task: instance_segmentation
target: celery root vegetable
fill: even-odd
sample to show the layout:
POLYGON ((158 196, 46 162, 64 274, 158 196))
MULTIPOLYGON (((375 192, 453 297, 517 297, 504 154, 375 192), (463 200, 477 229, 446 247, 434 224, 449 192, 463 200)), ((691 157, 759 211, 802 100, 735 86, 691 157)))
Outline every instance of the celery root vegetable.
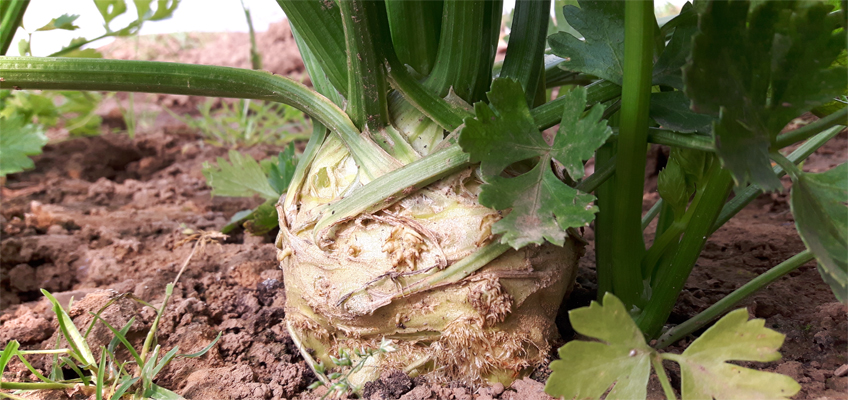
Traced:
POLYGON ((348 156, 338 157, 330 145, 319 152, 298 194, 288 194, 301 200, 290 211, 279 205, 281 233, 278 238, 279 253, 285 274, 287 319, 292 334, 324 361, 341 349, 375 348, 382 338, 394 339, 397 351, 380 356, 379 366, 417 373, 430 373, 432 377, 474 383, 483 379, 508 383, 539 363, 549 354, 551 338, 558 334, 553 322, 563 297, 572 288, 582 247, 578 240, 568 239, 563 247, 547 244, 514 250, 496 242, 490 227, 500 218, 498 212, 478 204, 479 180, 472 169, 465 169, 396 200, 393 205, 376 213, 363 213, 337 223, 332 233, 317 238, 309 228, 327 212, 327 205, 342 196, 355 174, 348 156))

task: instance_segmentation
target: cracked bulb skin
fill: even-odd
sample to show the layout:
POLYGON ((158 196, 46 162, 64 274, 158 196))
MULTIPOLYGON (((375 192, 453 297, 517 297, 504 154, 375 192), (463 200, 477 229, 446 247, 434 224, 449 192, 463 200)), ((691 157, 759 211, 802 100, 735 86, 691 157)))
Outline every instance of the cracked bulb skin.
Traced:
POLYGON ((355 378, 362 382, 378 378, 380 370, 397 369, 436 381, 456 381, 474 385, 486 382, 507 384, 526 375, 549 355, 551 340, 559 336, 554 322, 560 304, 573 287, 579 258, 583 254, 582 239, 568 238, 563 247, 548 244, 507 251, 492 260, 480 256, 494 239, 490 226, 500 218, 499 213, 476 203, 480 181, 470 168, 409 194, 384 210, 341 221, 325 232, 313 232, 314 225, 327 211, 328 205, 339 199, 357 179, 356 165, 340 144, 331 139, 324 143, 302 183, 287 208, 283 200, 278 206, 280 229, 277 244, 285 281, 287 322, 296 342, 318 360, 332 366, 329 356, 337 356, 340 349, 377 349, 383 337, 392 340, 396 351, 377 355, 355 378))

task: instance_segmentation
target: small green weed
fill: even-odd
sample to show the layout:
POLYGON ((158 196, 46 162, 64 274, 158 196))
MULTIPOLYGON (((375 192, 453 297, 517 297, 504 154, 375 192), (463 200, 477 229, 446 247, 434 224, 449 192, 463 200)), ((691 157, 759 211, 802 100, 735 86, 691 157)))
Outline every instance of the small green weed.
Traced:
POLYGON ((211 99, 197 106, 201 116, 196 118, 179 116, 172 111, 165 109, 174 117, 182 121, 191 128, 199 131, 206 142, 216 146, 233 148, 248 147, 260 144, 270 144, 282 146, 296 140, 306 140, 309 136, 304 128, 305 122, 304 114, 295 108, 278 103, 241 100, 232 103, 222 102, 221 108, 213 110, 214 100, 211 99))
MULTIPOLYGON (((377 349, 366 348, 350 350, 340 349, 338 358, 330 356, 333 366, 329 367, 309 357, 305 360, 319 379, 308 387, 311 389, 316 389, 323 386, 328 387, 327 392, 320 398, 323 400, 331 396, 338 398, 350 392, 359 393, 363 388, 353 382, 355 374, 362 370, 373 357, 392 352, 396 350, 391 341, 384 338, 377 349), (336 371, 330 372, 333 367, 336 371)), ((296 335, 290 328, 290 331, 297 347, 303 347, 296 335)))
POLYGON ((0 398, 24 399, 19 395, 26 391, 80 388, 89 395, 93 393, 97 400, 107 399, 114 400, 125 398, 144 398, 168 400, 183 398, 179 395, 152 382, 156 377, 175 357, 196 358, 205 354, 220 340, 221 334, 199 352, 188 354, 178 354, 178 345, 160 357, 162 347, 156 343, 156 335, 160 321, 177 282, 190 261, 198 251, 202 252, 207 244, 227 237, 219 232, 204 231, 192 232, 177 245, 194 242, 193 249, 184 262, 174 281, 166 286, 166 295, 161 306, 157 309, 150 304, 129 294, 114 297, 95 313, 89 313, 94 317, 83 335, 76 327, 67 312, 54 296, 45 290, 40 290, 52 304, 52 308, 57 317, 60 333, 54 350, 20 350, 20 344, 15 340, 10 341, 0 354, 0 376, 14 356, 41 382, 0 382, 0 389, 13 390, 12 394, 0 392, 0 398), (142 346, 140 352, 133 347, 126 336, 136 317, 131 318, 120 330, 101 318, 101 314, 118 299, 123 297, 131 299, 156 310, 156 316, 142 346), (115 335, 107 346, 101 346, 98 358, 86 340, 98 320, 115 335), (25 358, 29 355, 52 355, 51 372, 46 377, 25 358), (126 348, 131 356, 131 360, 120 360, 116 355, 119 344, 126 348), (68 367, 76 373, 77 378, 65 379, 62 367, 68 367), (60 348, 63 337, 67 344, 67 348, 60 348))

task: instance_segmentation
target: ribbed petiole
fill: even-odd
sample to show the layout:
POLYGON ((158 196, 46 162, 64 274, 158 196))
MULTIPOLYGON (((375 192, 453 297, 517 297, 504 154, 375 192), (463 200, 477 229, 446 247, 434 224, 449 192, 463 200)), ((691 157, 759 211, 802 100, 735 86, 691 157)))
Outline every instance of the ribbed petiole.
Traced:
POLYGON ((345 55, 345 40, 340 13, 337 2, 330 1, 276 0, 285 13, 291 25, 297 29, 303 40, 314 54, 331 83, 342 95, 346 95, 348 84, 347 66, 345 55))
POLYGON ((804 250, 755 278, 741 287, 737 289, 694 317, 671 329, 661 336, 656 344, 656 348, 660 349, 672 344, 687 335, 699 329, 720 316, 752 294, 815 258, 809 250, 804 250))
POLYGON ((524 90, 528 105, 532 106, 539 84, 539 80, 542 70, 544 51, 546 44, 546 36, 550 14, 550 0, 518 0, 515 7, 510 39, 500 76, 514 79, 519 82, 524 90))
POLYGON ((838 125, 848 125, 848 106, 810 124, 786 133, 778 135, 773 148, 779 149, 809 138, 828 128, 838 125))
POLYGON ((653 292, 649 302, 636 319, 637 324, 648 337, 654 337, 660 330, 670 314, 685 283, 706 242, 710 231, 726 199, 732 183, 730 172, 722 169, 718 160, 714 160, 706 176, 706 186, 700 190, 700 198, 692 206, 691 217, 676 251, 669 263, 659 265, 654 279, 651 284, 653 292))
POLYGON ((339 2, 342 18, 342 23, 345 36, 348 84, 347 95, 348 104, 346 110, 353 123, 362 131, 367 125, 370 130, 380 130, 388 124, 387 85, 383 63, 383 56, 380 48, 381 40, 378 36, 379 30, 374 19, 374 12, 367 9, 371 7, 384 7, 383 2, 357 0, 348 0, 339 2))
POLYGON ((617 150, 616 178, 614 182, 615 197, 612 203, 612 218, 616 224, 616 228, 609 232, 612 248, 611 260, 614 292, 629 308, 640 302, 643 287, 640 262, 645 250, 641 226, 641 219, 648 127, 648 115, 650 100, 651 76, 653 65, 653 36, 655 25, 653 0, 633 0, 625 2, 625 37, 624 72, 622 90, 622 107, 620 113, 620 126, 617 150))
POLYGON ((458 96, 471 103, 482 98, 482 93, 478 93, 478 86, 484 82, 488 88, 491 78, 491 68, 494 57, 494 49, 490 49, 497 39, 493 24, 493 10, 501 5, 500 1, 468 0, 446 0, 444 4, 439 46, 434 67, 425 82, 426 87, 440 97, 446 96, 452 87, 458 96), (488 76, 485 69, 488 64, 488 76))
POLYGON ((135 92, 162 93, 269 100, 288 104, 311 116, 340 136, 358 164, 369 178, 373 179, 400 166, 399 162, 366 137, 362 136, 344 112, 329 100, 293 80, 265 72, 226 67, 143 61, 55 58, 17 57, 2 57, 0 61, 0 75, 4 80, 0 85, 0 89, 20 88, 26 89, 124 91, 135 92))
MULTIPOLYGON (((549 128, 559 123, 562 117, 563 107, 566 97, 559 97, 559 98, 532 109, 531 114, 540 130, 549 128)), ((587 105, 589 106, 616 98, 622 94, 622 87, 609 81, 601 80, 586 86, 587 92, 587 105)))
POLYGON ((4 0, 0 2, 0 55, 5 55, 22 20, 30 1, 28 0, 4 0))
POLYGON ((410 65, 416 72, 422 75, 429 74, 434 65, 439 43, 443 2, 439 0, 385 0, 391 33, 391 37, 398 57, 401 63, 410 65))
POLYGON ((437 152, 378 178, 359 190, 331 205, 328 211, 324 213, 324 217, 316 223, 313 231, 317 239, 324 237, 335 224, 351 219, 363 213, 372 213, 389 206, 395 202, 404 198, 408 194, 468 165, 470 157, 457 145, 453 145, 441 151, 437 152))

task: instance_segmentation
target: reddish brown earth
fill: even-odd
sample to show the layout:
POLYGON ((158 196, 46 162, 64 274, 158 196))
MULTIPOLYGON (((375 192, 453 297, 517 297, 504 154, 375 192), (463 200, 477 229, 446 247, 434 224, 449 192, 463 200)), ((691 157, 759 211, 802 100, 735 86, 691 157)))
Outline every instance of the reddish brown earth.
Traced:
MULTIPOLYGON (((111 134, 50 144, 36 160, 36 170, 10 176, 2 190, 0 258, 0 347, 15 338, 27 349, 54 348, 57 332, 56 318, 37 289, 46 288, 66 304, 74 298, 70 314, 80 328, 90 321, 89 311, 95 311, 112 298, 118 299, 102 316, 112 324, 121 326, 135 316, 128 337, 139 348, 155 313, 118 294, 128 293, 157 305, 162 303, 166 284, 172 281, 191 250, 190 245, 177 246, 189 230, 219 230, 235 212, 260 204, 258 199, 212 198, 200 171, 202 163, 225 155, 227 150, 210 146, 165 113, 160 113, 152 129, 131 140, 124 134, 111 134)), ((222 332, 222 340, 200 359, 177 359, 158 376, 156 383, 191 399, 313 399, 324 393, 305 389, 315 378, 297 351, 285 327, 283 273, 278 268, 271 236, 251 237, 238 232, 220 245, 211 245, 192 258, 167 307, 158 336, 164 350, 179 346, 181 354, 200 350, 222 332)), ((848 310, 836 302, 811 262, 776 282, 743 303, 754 317, 767 319, 766 325, 786 335, 782 361, 755 366, 793 376, 804 387, 795 399, 848 399, 848 375, 836 376, 836 371, 848 362, 848 310)), ((681 323, 756 276, 803 249, 784 193, 761 196, 710 239, 669 322, 681 323)), ((470 388, 454 385, 438 386, 391 371, 364 389, 366 399, 549 399, 541 390, 550 370, 541 366, 532 376, 507 387, 470 388)), ((197 53, 179 53, 178 60, 247 67, 247 35, 229 34, 218 40, 209 37, 197 53), (244 58, 206 58, 203 47, 244 49, 244 58)), ((577 338, 565 319, 567 309, 584 306, 595 297, 594 249, 588 246, 574 293, 560 313, 563 339, 577 338)), ((810 158, 804 168, 818 172, 845 161, 848 137, 844 133, 810 158)), ((292 49, 285 26, 277 25, 274 40, 260 34, 260 51, 265 42, 292 49)), ((13 361, 2 380, 28 381, 33 379, 20 362, 13 361)), ((189 105, 195 100, 158 96, 152 107, 189 105)), ((105 344, 112 336, 99 324, 90 335, 93 347, 105 344)), ((282 148, 261 147, 244 150, 258 160, 277 154, 282 148)), ((79 399, 84 394, 44 391, 36 398, 79 399)), ((123 125, 108 103, 103 106, 107 125, 119 128, 123 125)), ((302 65, 287 69, 274 65, 266 54, 267 68, 301 72, 302 65)), ((645 195, 646 210, 658 197, 654 189, 645 195)), ((35 367, 45 369, 48 359, 30 357, 35 367)), ((656 179, 656 165, 650 165, 648 175, 651 188, 656 179)), ((662 398, 656 382, 652 382, 650 398, 662 398)), ((670 351, 681 351, 694 337, 688 337, 670 351)), ((670 378, 679 385, 679 373, 671 368, 670 378)), ((279 61, 291 64, 291 51, 279 61)), ((655 149, 652 157, 662 161, 662 152, 655 149)), ((158 52, 161 59, 170 59, 166 52, 158 52)))

